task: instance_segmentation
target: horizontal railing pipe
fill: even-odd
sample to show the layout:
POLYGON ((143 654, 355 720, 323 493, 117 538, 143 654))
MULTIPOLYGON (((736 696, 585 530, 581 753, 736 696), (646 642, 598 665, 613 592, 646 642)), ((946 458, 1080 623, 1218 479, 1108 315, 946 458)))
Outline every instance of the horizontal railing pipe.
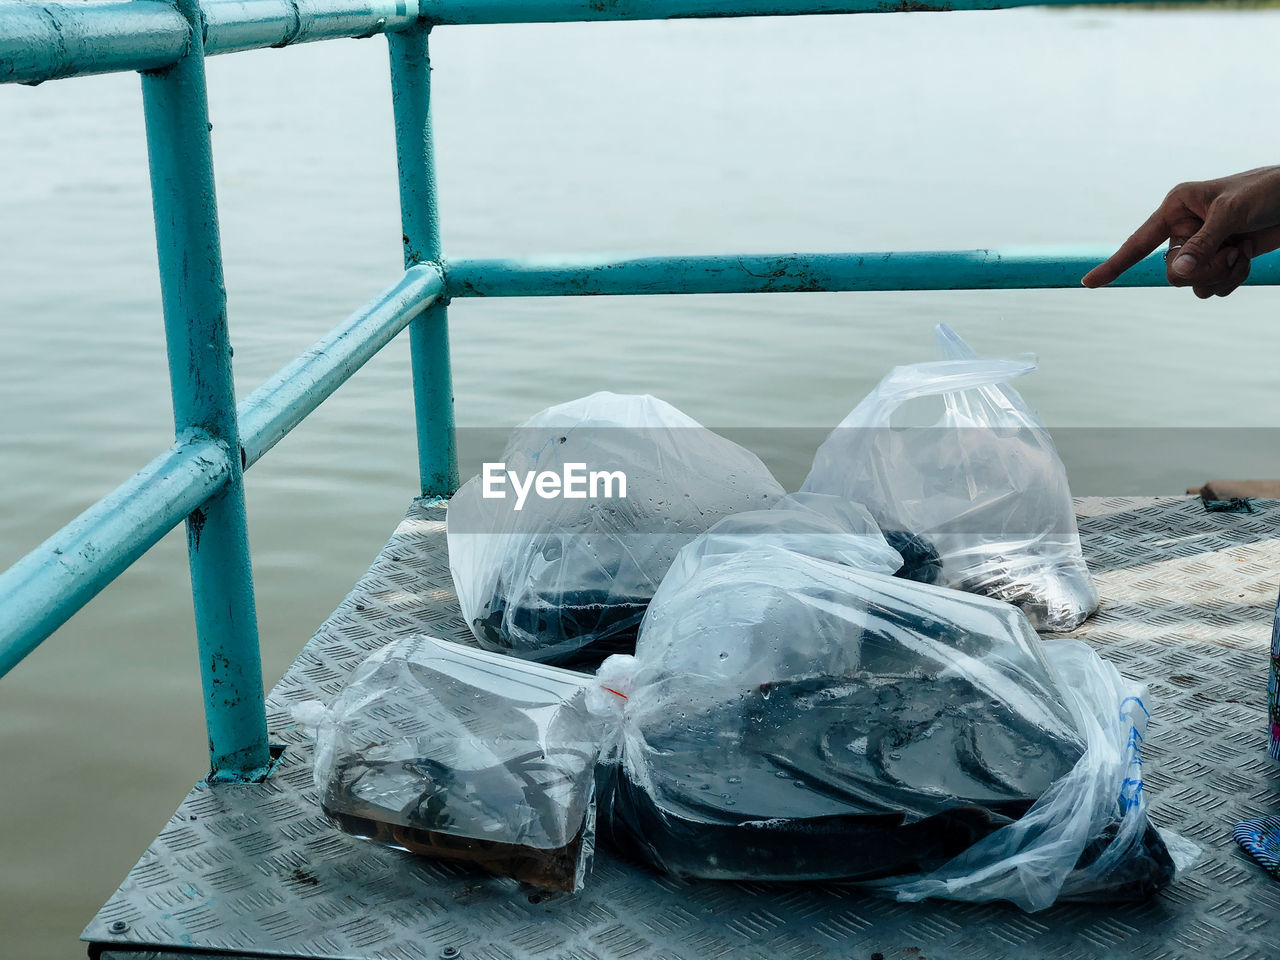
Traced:
POLYGON ((176 444, 0 575, 0 590, 0 676, 4 675, 155 543, 215 493, 232 473, 226 448, 207 438, 195 438, 176 444))
MULTIPOLYGON (((403 30, 423 18, 430 24, 473 24, 637 20, 994 9, 1024 6, 1067 5, 1078 0, 955 0, 938 3, 916 0, 203 0, 205 56, 343 37, 363 37, 403 30)), ((165 0, 0 0, 0 82, 36 83, 64 77, 120 71, 157 69, 175 63, 186 49, 191 36, 186 20, 165 0)), ((1098 0, 1112 5, 1144 0, 1098 0)))
MULTIPOLYGON (((37 0, 0 0, 0 82, 36 83, 71 76, 135 70, 152 70, 172 65, 186 52, 192 35, 187 21, 172 4, 161 0, 99 0, 48 2, 37 0)), ((206 55, 210 55, 345 37, 367 37, 408 27, 419 20, 420 0, 205 0, 202 6, 206 55)))
POLYGON ((78 2, 44 3, 21 0, 0 1, 0 82, 34 83, 66 76, 159 68, 173 63, 185 52, 190 39, 190 25, 172 4, 154 0, 115 0, 111 2, 78 2))
MULTIPOLYGON (((447 263, 445 292, 448 297, 516 297, 604 295, 728 294, 732 293, 1079 288, 1081 276, 1108 256, 1110 251, 1049 250, 963 251, 710 255, 621 258, 581 257, 530 257, 506 259, 464 259, 447 263)), ((1166 284, 1163 256, 1158 252, 1137 265, 1112 285, 1118 287, 1158 287, 1166 284)), ((1280 251, 1254 260, 1249 284, 1280 285, 1280 251)))
POLYGON ((409 268, 399 280, 310 347, 307 351, 256 389, 237 406, 244 467, 251 466, 412 321, 436 301, 443 291, 443 278, 437 265, 424 264, 409 268))
POLYGON ((420 0, 206 0, 202 5, 205 18, 205 54, 219 54, 329 39, 372 36, 405 28, 418 21, 421 8, 420 0))
MULTIPOLYGON (((990 10, 1027 6, 1077 5, 1081 0, 911 0, 423 0, 422 7, 428 21, 435 24, 477 24, 643 20, 806 15, 990 10)), ((1108 4, 1137 3, 1145 0, 1100 0, 1108 4)), ((1170 0, 1175 3, 1193 0, 1170 0)))

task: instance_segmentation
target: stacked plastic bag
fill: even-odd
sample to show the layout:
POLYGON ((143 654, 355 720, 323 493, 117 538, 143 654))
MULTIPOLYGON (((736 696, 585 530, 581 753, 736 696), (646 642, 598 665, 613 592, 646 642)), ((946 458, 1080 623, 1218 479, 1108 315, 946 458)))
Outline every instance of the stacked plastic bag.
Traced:
POLYGON ((315 775, 326 813, 345 830, 419 853, 471 861, 486 869, 556 890, 580 889, 593 847, 594 824, 621 851, 674 875, 763 881, 832 880, 859 881, 905 899, 1009 900, 1030 911, 1062 899, 1142 899, 1169 882, 1176 871, 1167 843, 1147 821, 1140 754, 1147 714, 1142 692, 1077 640, 1040 641, 1021 612, 1001 602, 891 576, 900 558, 870 532, 850 536, 838 563, 804 554, 831 553, 830 534, 780 547, 769 535, 716 530, 684 548, 649 606, 635 656, 611 656, 594 678, 427 638, 396 642, 359 667, 321 725, 315 775))
POLYGON ((1096 606, 1062 466, 1045 429, 1007 383, 1034 367, 1025 360, 980 360, 946 328, 938 328, 945 360, 895 369, 821 446, 803 493, 786 496, 756 457, 653 398, 600 394, 544 411, 515 433, 504 452, 506 468, 534 472, 577 463, 627 474, 625 501, 527 499, 522 509, 483 497, 480 477, 461 489, 448 508, 451 566, 463 613, 481 645, 525 660, 424 637, 390 643, 358 668, 319 724, 315 773, 324 812, 346 831, 420 854, 456 859, 545 888, 573 892, 584 884, 597 829, 621 852, 674 875, 759 881, 850 880, 903 899, 1007 900, 1034 911, 1061 899, 1141 899, 1168 883, 1196 853, 1184 840, 1157 832, 1147 820, 1141 752, 1148 716, 1143 691, 1077 640, 1040 640, 1032 629, 1072 627, 1096 606), (892 430, 896 408, 921 397, 938 398, 945 410, 936 428, 892 430), (586 659, 633 647, 604 661, 594 676, 527 661, 586 659))

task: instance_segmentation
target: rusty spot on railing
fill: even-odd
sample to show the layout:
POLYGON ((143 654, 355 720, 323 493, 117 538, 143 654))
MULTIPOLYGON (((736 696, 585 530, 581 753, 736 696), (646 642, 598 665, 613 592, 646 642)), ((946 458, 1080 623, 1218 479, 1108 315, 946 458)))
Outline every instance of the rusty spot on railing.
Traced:
POLYGON ((188 522, 188 532, 191 545, 193 549, 198 549, 202 531, 206 521, 206 514, 203 509, 198 508, 189 515, 188 522))
POLYGON ((879 9, 884 12, 951 12, 954 8, 950 3, 934 4, 923 2, 919 0, 897 0, 897 2, 879 4, 879 9))

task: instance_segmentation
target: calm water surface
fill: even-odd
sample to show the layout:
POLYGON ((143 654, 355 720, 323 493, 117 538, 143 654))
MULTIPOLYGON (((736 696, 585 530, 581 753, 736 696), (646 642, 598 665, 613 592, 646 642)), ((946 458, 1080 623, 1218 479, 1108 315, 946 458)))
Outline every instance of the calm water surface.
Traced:
MULTIPOLYGON (((434 42, 439 165, 446 246, 451 255, 582 252, 873 250, 1120 241, 1178 180, 1207 177, 1280 160, 1280 71, 1272 70, 1280 23, 1276 13, 1026 11, 991 14, 441 29, 434 42)), ((1269 426, 1277 421, 1280 293, 1259 288, 1206 304, 1180 291, 1018 292, 462 302, 452 311, 458 420, 466 426, 508 426, 546 405, 602 388, 659 394, 710 426, 771 427, 833 425, 892 364, 930 356, 932 324, 947 319, 985 352, 1037 351, 1043 369, 1020 386, 1052 426, 1269 426)), ((123 75, 0 90, 0 567, 8 565, 155 455, 172 438, 137 78, 123 75)), ((186 563, 180 534, 169 537, 0 684, 0 954, 55 958, 80 954, 76 937, 206 767, 186 563)), ((209 62, 214 141, 238 388, 245 393, 397 275, 401 250, 385 44, 371 39, 220 57, 209 62)), ((413 495, 415 464, 407 343, 398 340, 252 471, 248 485, 265 670, 273 681, 375 555, 413 495)), ((1193 457, 1184 463, 1084 462, 1072 479, 1078 492, 1176 492, 1213 474, 1258 472, 1252 462, 1207 464, 1193 457)), ((761 452, 793 487, 812 453, 783 445, 761 452)))

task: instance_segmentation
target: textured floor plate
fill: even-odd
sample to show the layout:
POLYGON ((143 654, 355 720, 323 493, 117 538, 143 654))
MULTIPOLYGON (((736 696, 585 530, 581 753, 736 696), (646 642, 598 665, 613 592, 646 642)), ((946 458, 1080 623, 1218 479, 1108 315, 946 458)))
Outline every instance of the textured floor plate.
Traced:
POLYGON ((1249 861, 1230 839, 1236 820, 1280 809, 1280 766, 1266 757, 1264 727, 1268 638, 1280 569, 1280 501, 1257 501, 1257 514, 1205 514, 1199 500, 1117 498, 1080 500, 1082 538, 1103 599, 1102 611, 1078 632, 1126 674, 1150 683, 1155 712, 1145 754, 1154 820, 1199 842, 1206 856, 1186 877, 1146 905, 1062 906, 1031 916, 1001 905, 897 904, 829 885, 776 886, 673 880, 600 852, 585 893, 575 897, 540 897, 519 886, 345 837, 322 820, 316 803, 308 738, 291 720, 292 703, 332 699, 351 667, 389 638, 421 632, 467 640, 448 573, 441 508, 415 503, 369 571, 302 652, 268 699, 272 740, 288 745, 281 767, 266 785, 196 787, 83 935, 96 943, 328 958, 434 958, 459 952, 464 960, 654 958, 871 958, 879 952, 885 960, 1133 957, 1154 960, 1260 960, 1280 955, 1280 886, 1249 861))

